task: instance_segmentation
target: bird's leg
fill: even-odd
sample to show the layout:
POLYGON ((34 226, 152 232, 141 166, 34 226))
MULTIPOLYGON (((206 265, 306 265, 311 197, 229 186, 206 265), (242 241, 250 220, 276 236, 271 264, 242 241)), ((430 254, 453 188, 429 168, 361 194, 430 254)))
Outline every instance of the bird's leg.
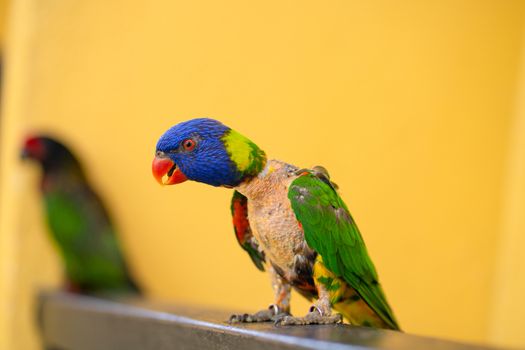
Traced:
POLYGON ((290 315, 290 302, 291 288, 290 284, 286 281, 278 274, 276 272, 270 264, 269 271, 275 296, 274 304, 272 304, 266 309, 264 309, 253 314, 249 314, 231 315, 229 322, 232 323, 237 323, 244 322, 248 323, 255 322, 263 322, 276 321, 290 315))
POLYGON ((330 299, 330 295, 325 286, 321 284, 316 284, 316 289, 317 287, 319 297, 316 303, 310 307, 308 314, 303 317, 299 317, 287 316, 277 320, 275 325, 297 325, 320 324, 331 324, 342 323, 342 314, 336 314, 332 315, 332 312, 330 299))

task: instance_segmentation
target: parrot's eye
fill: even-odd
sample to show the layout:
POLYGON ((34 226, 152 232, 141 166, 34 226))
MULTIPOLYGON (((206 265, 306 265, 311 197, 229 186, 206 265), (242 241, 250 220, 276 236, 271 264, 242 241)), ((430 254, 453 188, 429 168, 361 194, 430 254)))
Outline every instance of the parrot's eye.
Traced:
POLYGON ((195 147, 196 144, 194 140, 192 139, 187 139, 182 142, 182 147, 183 145, 184 150, 188 151, 192 151, 195 147))

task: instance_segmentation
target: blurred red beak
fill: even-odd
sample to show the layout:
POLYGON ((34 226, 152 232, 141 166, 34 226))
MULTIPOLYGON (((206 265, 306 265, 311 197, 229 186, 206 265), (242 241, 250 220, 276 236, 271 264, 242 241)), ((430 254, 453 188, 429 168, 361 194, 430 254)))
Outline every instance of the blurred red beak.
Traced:
POLYGON ((171 185, 181 183, 187 180, 187 178, 172 160, 165 156, 162 152, 158 152, 152 163, 152 171, 153 175, 158 182, 162 185, 171 185))

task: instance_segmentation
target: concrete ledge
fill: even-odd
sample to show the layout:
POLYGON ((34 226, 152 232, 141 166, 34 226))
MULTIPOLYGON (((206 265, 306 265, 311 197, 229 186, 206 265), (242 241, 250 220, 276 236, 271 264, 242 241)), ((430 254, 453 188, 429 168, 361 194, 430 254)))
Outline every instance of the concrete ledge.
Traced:
POLYGON ((165 306, 143 301, 102 299, 59 292, 43 292, 39 297, 39 313, 38 317, 44 343, 46 349, 75 350, 95 350, 200 349, 331 349, 335 350, 362 349, 423 349, 427 350, 448 349, 460 350, 489 349, 494 348, 483 347, 411 335, 405 333, 344 325, 326 326, 276 327, 272 324, 255 324, 232 326, 224 322, 230 317, 227 313, 180 306, 165 306))

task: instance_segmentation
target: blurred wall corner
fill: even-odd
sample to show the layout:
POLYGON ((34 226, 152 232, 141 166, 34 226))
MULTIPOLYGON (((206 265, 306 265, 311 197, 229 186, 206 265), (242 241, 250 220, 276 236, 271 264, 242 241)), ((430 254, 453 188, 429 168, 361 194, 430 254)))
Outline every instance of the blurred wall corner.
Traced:
POLYGON ((40 212, 40 204, 36 200, 36 187, 29 184, 36 184, 36 174, 29 169, 22 169, 19 159, 19 149, 27 114, 27 103, 20 101, 27 100, 28 61, 32 37, 34 6, 28 0, 10 1, 0 0, 0 49, 2 66, 0 132, 0 311, 0 349, 37 349, 41 347, 34 318, 35 312, 35 294, 38 289, 53 279, 57 269, 54 263, 54 257, 42 231, 40 212))
POLYGON ((498 251, 493 289, 492 312, 490 319, 489 341, 495 344, 522 348, 525 344, 524 320, 525 314, 525 261, 524 257, 525 241, 525 28, 524 26, 521 53, 521 59, 515 97, 515 109, 512 124, 509 129, 509 139, 501 209, 501 233, 498 251))

